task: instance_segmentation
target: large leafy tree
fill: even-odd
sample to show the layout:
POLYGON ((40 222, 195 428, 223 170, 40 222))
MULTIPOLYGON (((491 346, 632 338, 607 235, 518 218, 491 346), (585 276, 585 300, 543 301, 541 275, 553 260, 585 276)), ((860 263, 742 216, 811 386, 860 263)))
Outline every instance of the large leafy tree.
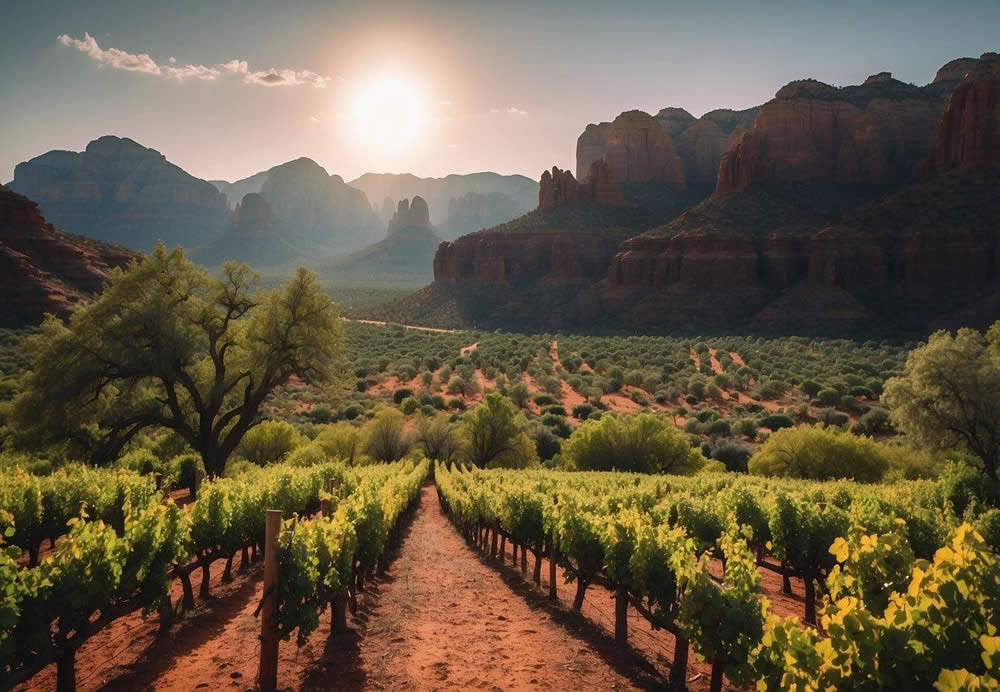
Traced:
POLYGON ((964 448, 979 458, 983 471, 993 480, 997 479, 1000 454, 1000 322, 985 335, 974 329, 961 329, 954 335, 946 331, 939 331, 931 335, 927 343, 913 350, 908 356, 903 375, 887 380, 882 398, 890 407, 892 422, 896 427, 925 445, 938 448, 964 448))
POLYGON ((563 455, 569 467, 577 470, 616 471, 687 474, 698 470, 706 461, 699 450, 692 448, 684 434, 672 425, 666 417, 645 412, 628 415, 604 414, 599 420, 589 419, 576 429, 562 448, 563 455))
POLYGON ((260 421, 259 411, 268 394, 295 375, 307 381, 323 384, 332 382, 343 354, 343 334, 337 309, 319 287, 312 274, 303 268, 279 291, 259 290, 256 277, 246 265, 227 264, 218 279, 186 260, 181 249, 167 250, 161 244, 146 259, 114 272, 104 293, 93 303, 75 310, 66 324, 50 315, 27 347, 32 357, 31 371, 14 406, 15 424, 30 438, 43 442, 74 439, 87 442, 95 463, 111 461, 139 431, 155 427, 174 431, 201 455, 208 475, 217 476, 245 433, 260 421))

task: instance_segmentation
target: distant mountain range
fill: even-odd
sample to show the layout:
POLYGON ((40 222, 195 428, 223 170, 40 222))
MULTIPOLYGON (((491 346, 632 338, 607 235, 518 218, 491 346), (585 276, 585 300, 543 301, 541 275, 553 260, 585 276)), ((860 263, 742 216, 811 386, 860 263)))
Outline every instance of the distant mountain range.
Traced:
MULTIPOLYGON (((158 241, 189 248, 194 259, 211 265, 231 258, 270 268, 292 262, 320 264, 323 258, 338 257, 380 242, 399 200, 418 197, 423 190, 431 201, 431 215, 441 219, 440 233, 448 238, 515 218, 534 205, 538 184, 528 178, 484 173, 435 179, 409 175, 367 174, 350 186, 307 157, 293 160, 234 182, 200 180, 168 161, 162 154, 127 138, 104 136, 88 144, 84 152, 52 151, 17 165, 10 188, 32 198, 55 226, 103 241, 148 252, 158 241), (378 205, 368 200, 377 191, 378 205), (382 192, 397 196, 390 201, 382 192)), ((423 273, 430 277, 429 259, 423 273)))

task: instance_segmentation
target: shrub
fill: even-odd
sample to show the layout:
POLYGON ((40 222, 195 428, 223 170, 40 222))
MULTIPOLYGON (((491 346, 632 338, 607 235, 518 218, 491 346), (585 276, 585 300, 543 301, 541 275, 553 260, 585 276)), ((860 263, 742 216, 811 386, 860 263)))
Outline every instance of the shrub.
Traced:
POLYGON ((584 403, 573 407, 572 412, 572 416, 582 421, 587 419, 593 412, 594 408, 592 405, 584 403))
POLYGON ((729 421, 724 419, 717 419, 708 424, 707 431, 709 435, 716 436, 722 436, 729 435, 731 431, 731 425, 729 421))
POLYGON ((537 454, 540 460, 544 461, 548 461, 560 453, 562 442, 559 436, 554 433, 551 428, 544 425, 535 425, 529 433, 530 437, 534 440, 537 454))
POLYGON ((891 431, 890 414, 886 409, 878 407, 870 408, 859 420, 859 424, 867 434, 874 434, 891 431))
POLYGON ((534 397, 534 401, 536 405, 540 406, 546 406, 551 405, 555 403, 553 397, 547 394, 539 394, 534 397))
POLYGON ((848 415, 833 408, 824 408, 819 413, 819 421, 828 426, 842 427, 847 425, 850 419, 848 415))
POLYGON ((889 468, 888 456, 882 446, 868 438, 817 425, 776 430, 763 446, 749 461, 748 468, 751 473, 769 476, 780 476, 818 480, 849 479, 861 482, 878 482, 889 468))
POLYGON ((412 415, 417 411, 420 405, 418 401, 412 396, 404 399, 401 403, 401 410, 406 415, 412 415))
POLYGON ((598 422, 590 419, 577 428, 563 446, 562 454, 569 467, 578 470, 612 470, 654 473, 693 473, 704 464, 704 457, 689 445, 685 435, 661 416, 644 412, 632 415, 605 414, 598 422))
POLYGON ((554 404, 544 408, 542 411, 543 414, 551 414, 566 417, 566 411, 563 405, 558 404, 554 404))
POLYGON ((794 421, 788 416, 784 414, 774 413, 764 417, 760 421, 760 426, 775 431, 785 428, 790 428, 794 427, 794 421))
POLYGON ((837 406, 841 400, 841 394, 836 389, 828 388, 818 392, 816 396, 818 403, 824 406, 837 406))
POLYGON ((335 417, 333 412, 329 407, 320 405, 313 408, 307 413, 308 418, 314 423, 319 424, 327 424, 332 422, 335 417))
POLYGON ((742 435, 748 437, 751 441, 755 440, 758 434, 759 428, 757 421, 749 418, 743 418, 738 421, 737 426, 737 432, 742 435))
POLYGON ((405 399, 414 395, 411 389, 405 388, 400 388, 393 391, 393 402, 398 405, 405 399))
POLYGON ((464 400, 459 398, 453 398, 448 401, 448 408, 460 410, 466 410, 466 404, 464 400))
POLYGON ((556 434, 565 439, 571 435, 572 429, 564 417, 559 416, 552 414, 547 414, 541 418, 542 424, 552 429, 556 434))
POLYGON ((248 430, 235 449, 236 455, 258 465, 263 465, 282 461, 296 447, 302 443, 302 438, 293 425, 284 421, 272 420, 267 420, 248 430))
POLYGON ((726 470, 736 472, 746 472, 748 468, 748 462, 753 453, 752 447, 744 443, 733 440, 719 440, 710 445, 708 456, 723 463, 726 470))
POLYGON ((799 389, 810 398, 814 398, 823 389, 822 385, 812 380, 806 379, 799 384, 799 389))

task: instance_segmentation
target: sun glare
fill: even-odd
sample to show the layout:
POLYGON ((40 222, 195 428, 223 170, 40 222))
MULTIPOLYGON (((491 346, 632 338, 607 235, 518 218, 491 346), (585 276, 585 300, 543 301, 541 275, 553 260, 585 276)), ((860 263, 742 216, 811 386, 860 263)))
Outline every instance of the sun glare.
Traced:
POLYGON ((431 119, 429 100, 423 87, 416 79, 387 74, 374 77, 363 82, 354 95, 351 111, 351 118, 354 129, 361 143, 384 153, 404 153, 414 149, 429 127, 431 119))

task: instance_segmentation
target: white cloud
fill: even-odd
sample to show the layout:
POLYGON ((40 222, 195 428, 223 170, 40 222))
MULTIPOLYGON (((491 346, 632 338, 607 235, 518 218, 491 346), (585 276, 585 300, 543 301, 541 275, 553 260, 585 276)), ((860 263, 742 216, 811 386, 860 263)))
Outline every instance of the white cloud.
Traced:
POLYGON ((298 71, 290 69, 281 69, 273 68, 266 70, 250 70, 247 62, 235 59, 218 66, 235 74, 242 75, 244 83, 265 86, 286 86, 311 85, 316 88, 325 88, 332 78, 323 76, 311 71, 306 70, 298 71))
POLYGON ((218 68, 201 65, 193 65, 189 64, 181 67, 167 67, 163 68, 168 77, 182 81, 189 78, 210 81, 218 79, 222 73, 218 68))
POLYGON ((75 48, 100 64, 119 69, 167 77, 182 82, 187 79, 195 79, 205 81, 215 81, 227 73, 241 76, 244 84, 264 86, 293 86, 310 85, 316 88, 325 88, 333 78, 307 70, 272 68, 261 70, 251 70, 246 60, 235 59, 225 63, 208 66, 188 64, 176 67, 176 57, 170 56, 163 67, 147 54, 132 54, 116 48, 102 48, 88 32, 83 39, 77 39, 65 34, 59 36, 58 40, 62 45, 75 48))
POLYGON ((507 108, 506 113, 514 115, 521 116, 527 115, 527 111, 519 109, 515 107, 511 106, 511 107, 507 108))
POLYGON ((85 33, 84 39, 75 39, 66 34, 61 35, 57 38, 64 46, 72 47, 89 56, 100 64, 105 64, 117 69, 139 72, 157 75, 161 74, 160 68, 148 54, 131 54, 115 48, 102 49, 97 42, 89 33, 85 33))

